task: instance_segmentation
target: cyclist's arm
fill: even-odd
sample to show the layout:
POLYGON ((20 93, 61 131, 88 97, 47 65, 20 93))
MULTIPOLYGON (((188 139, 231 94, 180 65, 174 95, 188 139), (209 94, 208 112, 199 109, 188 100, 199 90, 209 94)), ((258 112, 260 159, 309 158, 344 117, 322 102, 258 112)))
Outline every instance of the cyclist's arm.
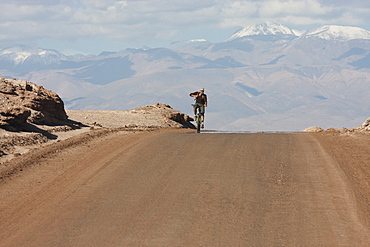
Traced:
POLYGON ((193 92, 195 93, 190 93, 189 96, 192 97, 197 97, 198 96, 198 92, 193 92))

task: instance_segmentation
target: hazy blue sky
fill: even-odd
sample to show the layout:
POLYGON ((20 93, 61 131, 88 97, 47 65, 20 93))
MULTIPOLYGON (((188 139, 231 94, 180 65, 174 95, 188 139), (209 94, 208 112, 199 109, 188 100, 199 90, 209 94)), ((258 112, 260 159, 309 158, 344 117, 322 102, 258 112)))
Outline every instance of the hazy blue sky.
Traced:
POLYGON ((326 24, 357 26, 370 30, 370 0, 241 0, 237 1, 225 0, 129 0, 125 1, 109 0, 0 0, 0 48, 20 44, 56 49, 64 53, 71 54, 79 52, 84 53, 98 54, 103 51, 118 51, 129 47, 136 48, 145 45, 151 47, 159 47, 167 45, 174 41, 204 38, 212 42, 224 41, 240 28, 265 21, 276 21, 296 29, 308 29, 326 24))

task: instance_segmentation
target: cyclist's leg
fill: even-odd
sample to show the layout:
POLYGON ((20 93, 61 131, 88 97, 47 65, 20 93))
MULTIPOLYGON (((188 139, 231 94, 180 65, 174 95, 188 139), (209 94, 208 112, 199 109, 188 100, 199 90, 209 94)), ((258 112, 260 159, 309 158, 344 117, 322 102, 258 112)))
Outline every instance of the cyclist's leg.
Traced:
POLYGON ((196 102, 195 104, 193 104, 194 117, 195 116, 197 115, 197 109, 198 107, 196 102))
POLYGON ((198 103, 195 103, 194 106, 194 116, 196 117, 198 113, 202 114, 202 108, 201 110, 202 106, 202 105, 198 103))
POLYGON ((199 109, 200 110, 201 120, 201 128, 204 128, 205 111, 205 106, 203 105, 201 105, 199 109))
POLYGON ((201 119, 203 123, 204 122, 205 108, 205 106, 204 105, 200 105, 199 110, 201 115, 201 119))

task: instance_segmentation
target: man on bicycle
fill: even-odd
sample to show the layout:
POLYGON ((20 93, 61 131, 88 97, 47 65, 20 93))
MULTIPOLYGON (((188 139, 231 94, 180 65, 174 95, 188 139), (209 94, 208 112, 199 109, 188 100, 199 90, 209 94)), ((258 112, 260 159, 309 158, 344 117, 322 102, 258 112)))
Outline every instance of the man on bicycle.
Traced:
POLYGON ((195 97, 195 101, 196 101, 194 105, 194 114, 196 117, 197 113, 197 109, 198 107, 201 115, 201 120, 202 124, 201 127, 204 128, 204 119, 205 107, 207 107, 207 96, 208 95, 204 94, 204 88, 201 88, 199 91, 191 93, 190 94, 189 96, 194 97, 195 97))

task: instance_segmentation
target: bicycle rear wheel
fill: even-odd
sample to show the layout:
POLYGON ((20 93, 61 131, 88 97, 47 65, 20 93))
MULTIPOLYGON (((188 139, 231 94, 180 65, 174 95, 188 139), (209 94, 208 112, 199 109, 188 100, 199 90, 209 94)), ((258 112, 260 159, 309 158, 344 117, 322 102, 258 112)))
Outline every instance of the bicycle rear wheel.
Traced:
POLYGON ((201 126, 201 122, 199 119, 197 122, 197 127, 196 125, 197 129, 197 133, 200 133, 201 126))

